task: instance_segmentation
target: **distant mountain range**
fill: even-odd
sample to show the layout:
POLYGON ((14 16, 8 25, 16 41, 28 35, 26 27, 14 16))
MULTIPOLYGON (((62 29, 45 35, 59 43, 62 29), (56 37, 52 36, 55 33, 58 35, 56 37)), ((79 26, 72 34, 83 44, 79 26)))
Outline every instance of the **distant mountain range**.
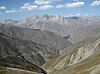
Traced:
POLYGON ((89 26, 100 25, 100 17, 98 16, 88 16, 72 17, 64 17, 58 14, 54 15, 49 15, 45 14, 40 16, 39 15, 35 15, 30 17, 28 17, 19 21, 17 21, 9 20, 9 19, 4 21, 3 23, 4 23, 20 27, 34 29, 47 30, 55 33, 59 35, 65 37, 63 36, 71 35, 71 39, 70 40, 74 43, 80 42, 76 40, 72 37, 79 37, 77 36, 79 35, 75 36, 74 34, 83 29, 87 28, 89 26))

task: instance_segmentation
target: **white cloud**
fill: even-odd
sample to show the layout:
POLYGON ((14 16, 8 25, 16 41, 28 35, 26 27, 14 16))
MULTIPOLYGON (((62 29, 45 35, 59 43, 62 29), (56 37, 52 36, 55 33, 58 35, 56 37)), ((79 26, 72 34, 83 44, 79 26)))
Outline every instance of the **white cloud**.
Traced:
POLYGON ((28 2, 23 5, 25 6, 29 6, 30 4, 30 2, 28 2))
POLYGON ((19 8, 22 10, 33 10, 38 9, 45 10, 52 9, 54 7, 51 5, 36 5, 28 3, 26 3, 21 7, 19 8))
POLYGON ((81 16, 81 14, 79 13, 74 16, 81 16))
POLYGON ((39 7, 39 9, 44 10, 48 10, 53 8, 53 6, 51 5, 43 5, 39 7))
POLYGON ((64 8, 64 5, 57 5, 56 8, 60 8, 58 9, 64 8))
POLYGON ((34 3, 38 5, 51 4, 51 3, 60 1, 62 0, 35 0, 34 3))
POLYGON ((48 10, 53 8, 55 6, 49 5, 34 5, 29 3, 25 3, 24 5, 19 8, 12 8, 8 10, 5 11, 5 13, 15 13, 28 11, 33 10, 39 9, 42 10, 48 10))
POLYGON ((19 9, 15 9, 11 8, 13 9, 8 10, 7 9, 5 13, 15 13, 22 12, 24 11, 19 9))
POLYGON ((71 14, 70 17, 76 17, 83 16, 79 13, 77 14, 71 14))
POLYGON ((37 5, 33 5, 29 3, 25 3, 22 7, 19 8, 22 10, 34 10, 38 8, 38 6, 37 5))
POLYGON ((74 3, 69 3, 65 4, 65 7, 70 8, 75 8, 83 6, 85 3, 83 2, 72 2, 74 3))
POLYGON ((85 16, 89 16, 89 14, 85 14, 85 16))
POLYGON ((7 8, 4 6, 0 6, 0 10, 5 10, 7 8))
POLYGON ((16 13, 18 11, 15 9, 9 9, 11 10, 6 10, 6 13, 16 13))
POLYGON ((97 0, 93 2, 92 1, 91 6, 100 6, 100 0, 97 1, 97 0))
POLYGON ((52 2, 48 1, 42 1, 36 0, 34 3, 38 5, 49 4, 52 2))
POLYGON ((38 6, 37 5, 33 5, 29 3, 25 3, 24 5, 19 8, 12 8, 8 10, 6 10, 6 13, 15 13, 28 11, 30 10, 34 10, 38 8, 38 6))

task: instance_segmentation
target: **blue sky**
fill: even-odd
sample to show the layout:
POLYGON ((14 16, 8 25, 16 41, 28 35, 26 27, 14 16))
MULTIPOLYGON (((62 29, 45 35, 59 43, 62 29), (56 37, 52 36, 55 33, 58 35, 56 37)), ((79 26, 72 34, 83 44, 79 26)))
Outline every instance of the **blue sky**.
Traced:
POLYGON ((64 16, 87 16, 87 15, 91 16, 95 15, 100 16, 100 0, 0 0, 0 21, 7 19, 19 20, 25 17, 34 15, 38 15, 49 14, 49 15, 60 14, 64 16))

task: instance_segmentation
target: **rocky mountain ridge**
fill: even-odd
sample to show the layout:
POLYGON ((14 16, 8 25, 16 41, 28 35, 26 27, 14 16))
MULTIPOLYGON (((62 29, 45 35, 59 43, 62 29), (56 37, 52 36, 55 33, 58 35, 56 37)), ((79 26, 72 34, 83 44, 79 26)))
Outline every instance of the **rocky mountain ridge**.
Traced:
MULTIPOLYGON (((100 73, 100 71, 98 70, 100 66, 99 67, 100 61, 100 54, 99 56, 100 52, 100 38, 89 38, 85 40, 81 42, 80 42, 77 44, 71 47, 71 49, 75 49, 73 51, 69 52, 69 53, 62 56, 63 57, 58 58, 58 62, 56 58, 56 62, 52 62, 54 63, 50 66, 49 64, 49 66, 45 65, 43 66, 45 67, 49 70, 46 70, 51 73, 49 74, 63 74, 61 73, 66 74, 66 73, 71 74, 86 74, 85 72, 86 72, 85 69, 86 69, 89 71, 87 71, 88 73, 87 74, 91 74, 94 73, 92 74, 100 73), (97 66, 98 64, 98 67, 92 70, 91 69, 92 67, 97 66), (78 68, 81 70, 79 70, 75 71, 77 67, 78 68), (98 60, 94 60, 97 59, 97 55, 98 56, 98 60), (95 73, 91 72, 94 71, 97 73, 95 73), (95 69, 97 69, 97 72, 96 71, 95 69), (84 69, 80 69, 82 68, 84 68, 84 69), (88 70, 89 68, 90 70, 88 70), (85 66, 86 65, 88 66, 85 66)), ((68 52, 69 51, 64 51, 64 53, 68 52)))
POLYGON ((21 56, 28 60, 29 61, 34 63, 40 66, 41 64, 42 66, 45 62, 45 61, 41 55, 42 54, 38 53, 39 51, 43 52, 41 51, 42 47, 39 47, 39 45, 34 43, 30 41, 27 41, 15 38, 11 37, 9 37, 5 35, 2 33, 0 33, 0 57, 3 58, 7 57, 8 56, 14 56, 21 57, 21 56))
POLYGON ((33 43, 31 41, 27 41, 11 37, 8 36, 3 34, 4 33, 0 33, 0 66, 6 67, 17 68, 25 70, 33 71, 34 72, 46 74, 46 70, 45 72, 42 68, 38 67, 42 65, 46 62, 39 52, 37 51, 42 51, 37 47, 39 46, 37 46, 33 43))
POLYGON ((55 50, 54 50, 57 54, 56 50, 61 50, 67 47, 68 46, 72 45, 73 44, 64 38, 52 32, 44 30, 45 31, 37 29, 32 29, 22 28, 13 26, 3 25, 5 24, 1 25, 0 26, 0 32, 5 34, 9 36, 16 37, 20 39, 29 40, 37 43, 46 45, 51 48, 53 49, 57 49, 55 50))
MULTIPOLYGON (((53 32, 59 35, 65 37, 63 36, 71 35, 71 39, 69 40, 73 40, 72 42, 74 43, 78 40, 76 40, 72 37, 75 37, 74 33, 78 33, 76 32, 79 31, 83 29, 85 29, 89 26, 91 26, 100 25, 100 17, 98 16, 84 16, 76 17, 78 16, 70 17, 65 17, 58 14, 54 15, 49 15, 45 14, 40 16, 39 15, 35 15, 30 17, 28 17, 19 21, 17 22, 19 23, 12 24, 17 26, 20 27, 27 28, 36 29, 45 30, 53 32)), ((6 22, 7 21, 3 22, 6 23, 6 22)))

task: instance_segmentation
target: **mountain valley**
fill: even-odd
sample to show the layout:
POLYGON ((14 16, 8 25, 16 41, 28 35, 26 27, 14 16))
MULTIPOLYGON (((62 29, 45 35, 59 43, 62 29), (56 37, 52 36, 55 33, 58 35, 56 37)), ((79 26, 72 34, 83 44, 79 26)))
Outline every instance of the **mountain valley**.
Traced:
POLYGON ((49 15, 45 14, 43 15, 35 15, 18 21, 14 21, 10 19, 8 19, 0 23, 0 74, 100 74, 100 17, 96 16, 92 16, 70 17, 65 17, 58 14, 54 15, 49 15))

